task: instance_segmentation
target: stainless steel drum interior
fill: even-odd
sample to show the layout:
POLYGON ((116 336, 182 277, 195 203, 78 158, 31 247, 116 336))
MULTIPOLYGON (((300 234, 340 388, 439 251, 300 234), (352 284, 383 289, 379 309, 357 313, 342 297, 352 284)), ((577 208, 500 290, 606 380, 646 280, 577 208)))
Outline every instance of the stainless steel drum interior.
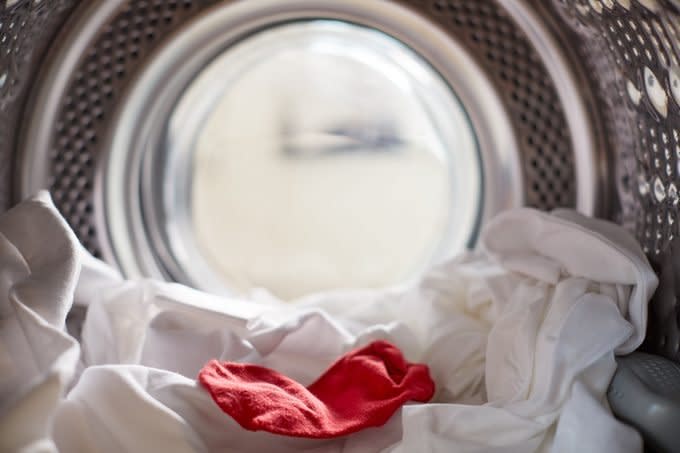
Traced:
POLYGON ((652 305, 649 348, 680 359, 680 334, 673 249, 677 249, 680 158, 680 22, 677 2, 669 0, 425 0, 245 0, 102 0, 85 2, 13 0, 0 2, 0 181, 0 204, 5 207, 45 187, 88 250, 134 277, 152 276, 222 293, 248 291, 260 284, 287 298, 339 286, 382 286, 408 281, 431 264, 474 245, 480 226, 503 208, 526 205, 545 210, 566 207, 617 221, 633 231, 662 277, 662 289, 652 305), (265 244, 255 226, 278 224, 265 244), (315 268, 317 284, 307 285, 298 275, 315 268), (325 250, 325 236, 339 238, 334 249, 325 250), (286 274, 281 263, 293 256, 297 261, 286 274), (362 264, 338 272, 340 260, 362 264), (394 256, 389 270, 377 257, 394 256))

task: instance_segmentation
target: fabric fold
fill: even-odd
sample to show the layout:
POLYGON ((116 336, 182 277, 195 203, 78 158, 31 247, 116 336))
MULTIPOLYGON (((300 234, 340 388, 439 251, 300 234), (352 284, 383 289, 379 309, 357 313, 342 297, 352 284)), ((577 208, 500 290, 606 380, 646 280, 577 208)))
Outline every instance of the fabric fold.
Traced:
POLYGON ((254 431, 260 430, 282 435, 320 439, 344 436, 369 427, 383 426, 403 404, 409 401, 426 403, 433 397, 435 387, 426 365, 408 363, 396 347, 385 341, 377 341, 344 355, 307 388, 295 381, 273 370, 256 365, 228 362, 211 361, 203 367, 197 380, 208 390, 216 404, 246 429, 254 431))
POLYGON ((0 216, 0 451, 38 448, 48 451, 150 451, 160 448, 175 452, 230 451, 400 452, 427 451, 548 453, 559 452, 641 453, 639 434, 610 415, 604 395, 616 366, 615 355, 633 351, 645 336, 647 303, 657 284, 656 276, 632 236, 614 224, 565 211, 548 214, 529 209, 511 210, 496 217, 483 229, 479 250, 462 254, 431 269, 413 285, 382 290, 349 290, 317 294, 289 303, 269 298, 233 299, 209 295, 179 285, 152 281, 127 281, 104 264, 87 255, 45 193, 0 216), (194 379, 201 366, 212 359, 272 369, 307 387, 342 355, 378 340, 388 341, 402 351, 406 362, 426 364, 437 389, 430 403, 411 402, 394 412, 384 425, 333 439, 297 438, 244 429, 215 405, 207 391, 194 379), (64 330, 64 319, 74 303, 87 311, 79 342, 64 330))
POLYGON ((76 373, 79 351, 79 344, 65 332, 65 320, 73 300, 73 294, 80 270, 77 242, 73 233, 55 209, 46 193, 41 193, 38 197, 21 204, 0 216, 0 451, 56 451, 50 432, 54 411, 71 379, 76 373))

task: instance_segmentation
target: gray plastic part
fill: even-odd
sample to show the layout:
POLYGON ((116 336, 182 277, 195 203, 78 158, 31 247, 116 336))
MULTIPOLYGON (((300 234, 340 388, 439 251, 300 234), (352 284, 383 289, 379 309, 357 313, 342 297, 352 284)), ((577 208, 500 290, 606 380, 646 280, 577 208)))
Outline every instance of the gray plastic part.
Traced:
POLYGON ((680 452, 680 365, 665 358, 644 353, 637 352, 617 359, 619 365, 608 392, 608 399, 613 413, 623 421, 638 429, 643 436, 646 444, 652 451, 660 453, 680 452))

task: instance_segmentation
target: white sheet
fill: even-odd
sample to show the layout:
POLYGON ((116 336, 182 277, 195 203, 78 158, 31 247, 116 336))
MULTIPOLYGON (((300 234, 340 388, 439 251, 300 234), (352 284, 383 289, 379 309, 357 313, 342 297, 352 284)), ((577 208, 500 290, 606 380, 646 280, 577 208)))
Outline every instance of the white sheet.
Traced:
POLYGON ((633 351, 645 336, 646 304, 656 286, 656 278, 635 241, 619 227, 564 211, 549 215, 525 208, 500 215, 485 228, 479 250, 432 269, 417 286, 380 291, 348 291, 310 296, 291 305, 259 296, 250 301, 223 299, 177 285, 150 281, 128 282, 83 251, 45 193, 0 217, 0 451, 73 451, 257 452, 266 451, 375 452, 455 451, 460 452, 641 452, 641 440, 635 431, 615 421, 605 403, 605 391, 615 368, 614 355, 633 351), (342 353, 381 337, 399 345, 409 360, 428 363, 438 389, 431 404, 408 404, 384 427, 333 440, 296 439, 243 430, 216 406, 194 379, 201 366, 211 358, 263 364, 308 385, 342 353), (89 307, 80 343, 65 332, 64 317, 74 302, 89 307))

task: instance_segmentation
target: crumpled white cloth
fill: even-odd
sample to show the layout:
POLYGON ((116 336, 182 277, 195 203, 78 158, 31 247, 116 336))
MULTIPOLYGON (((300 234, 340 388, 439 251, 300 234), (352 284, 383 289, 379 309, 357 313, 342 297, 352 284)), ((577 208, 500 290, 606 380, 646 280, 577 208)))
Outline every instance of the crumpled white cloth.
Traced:
POLYGON ((178 285, 151 281, 129 282, 82 250, 76 239, 44 193, 0 216, 0 451, 122 452, 127 451, 204 452, 316 451, 321 452, 579 452, 642 452, 639 434, 612 418, 604 395, 616 366, 614 355, 634 351, 645 335, 647 303, 657 284, 656 278, 635 241, 618 226, 562 210, 551 215, 524 208, 500 215, 484 228, 479 252, 466 254, 431 270, 416 286, 380 291, 342 291, 311 296, 290 305, 274 300, 242 300, 219 298, 178 285), (438 388, 431 404, 408 404, 383 427, 332 440, 297 439, 244 430, 218 408, 194 378, 208 359, 245 361, 271 367, 308 385, 341 354, 380 337, 399 345, 409 361, 428 363, 438 388), (65 332, 65 317, 74 302, 88 307, 80 342, 65 332))

